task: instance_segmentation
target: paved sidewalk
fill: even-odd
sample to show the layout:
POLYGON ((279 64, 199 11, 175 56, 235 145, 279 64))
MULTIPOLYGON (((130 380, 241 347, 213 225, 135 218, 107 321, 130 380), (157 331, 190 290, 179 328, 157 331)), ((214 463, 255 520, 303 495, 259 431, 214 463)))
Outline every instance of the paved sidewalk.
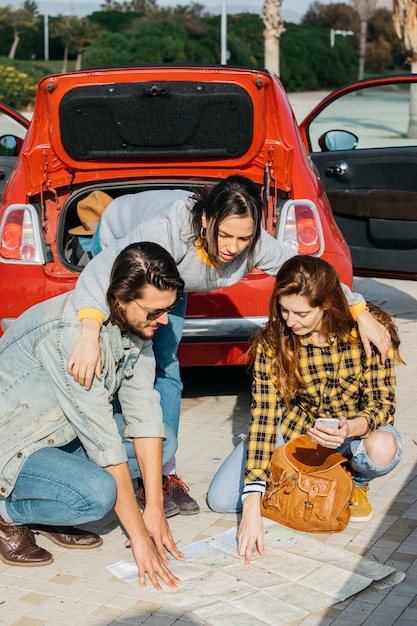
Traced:
POLYGON ((294 112, 297 122, 300 123, 324 97, 328 95, 329 91, 316 91, 312 92, 301 92, 288 94, 288 97, 294 112))
MULTIPOLYGON (((385 591, 365 590, 354 597, 296 623, 301 626, 362 624, 368 626, 410 626, 417 623, 417 443, 417 423, 415 416, 417 378, 416 374, 417 356, 417 282, 357 279, 356 289, 397 315, 402 342, 402 354, 408 365, 398 368, 398 406, 396 422, 404 438, 404 459, 393 473, 372 483, 370 495, 375 514, 370 522, 349 527, 341 533, 320 538, 327 543, 395 567, 408 573, 403 582, 385 591)), ((131 558, 131 552, 124 547, 124 535, 112 514, 99 524, 89 526, 102 534, 105 543, 100 549, 83 551, 61 549, 40 536, 37 542, 54 553, 54 564, 41 568, 9 567, 0 563, 0 624, 19 626, 55 626, 67 624, 73 626, 125 626, 135 624, 150 626, 188 626, 203 623, 192 614, 137 600, 135 585, 122 582, 111 575, 105 566, 131 558)), ((205 496, 210 480, 220 463, 239 440, 238 435, 246 431, 249 419, 249 378, 242 369, 226 368, 221 371, 184 371, 185 387, 177 469, 202 507, 199 516, 174 516, 169 522, 179 547, 217 534, 237 524, 238 516, 213 514, 206 506, 205 496)))

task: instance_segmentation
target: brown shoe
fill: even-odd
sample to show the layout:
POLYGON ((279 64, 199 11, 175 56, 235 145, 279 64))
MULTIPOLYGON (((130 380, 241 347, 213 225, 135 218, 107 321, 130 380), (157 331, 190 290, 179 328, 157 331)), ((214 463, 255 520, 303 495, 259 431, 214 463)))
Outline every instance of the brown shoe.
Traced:
POLYGON ((43 525, 38 525, 34 526, 30 526, 31 530, 36 534, 41 534, 45 536, 54 543, 62 547, 73 549, 91 549, 100 547, 103 543, 102 538, 96 534, 88 531, 67 526, 63 527, 43 525))
POLYGON ((180 514, 185 515, 199 514, 200 508, 195 499, 188 494, 189 488, 177 475, 172 474, 168 476, 163 476, 163 490, 165 495, 168 496, 179 509, 180 514))
POLYGON ((53 562, 53 557, 49 552, 36 545, 35 539, 33 534, 27 526, 21 525, 9 524, 0 516, 0 559, 5 563, 9 565, 24 566, 38 566, 47 565, 53 562))

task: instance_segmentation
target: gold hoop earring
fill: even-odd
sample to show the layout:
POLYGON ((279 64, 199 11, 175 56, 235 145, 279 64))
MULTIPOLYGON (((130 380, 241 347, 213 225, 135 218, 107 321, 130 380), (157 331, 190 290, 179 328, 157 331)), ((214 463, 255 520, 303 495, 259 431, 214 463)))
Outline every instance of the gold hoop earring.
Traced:
POLYGON ((200 234, 200 238, 203 240, 205 240, 206 236, 206 227, 201 227, 200 234))

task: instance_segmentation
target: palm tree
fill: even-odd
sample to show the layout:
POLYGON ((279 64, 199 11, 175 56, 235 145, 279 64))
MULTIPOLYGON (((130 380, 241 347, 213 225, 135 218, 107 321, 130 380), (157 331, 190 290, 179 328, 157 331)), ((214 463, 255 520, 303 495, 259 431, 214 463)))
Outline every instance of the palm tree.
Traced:
POLYGON ((358 80, 362 79, 364 77, 367 37, 367 28, 368 22, 375 12, 377 3, 377 0, 351 0, 351 4, 358 15, 360 22, 359 51, 359 57, 358 80))
MULTIPOLYGON (((399 38, 404 40, 405 46, 410 55, 407 61, 411 66, 411 73, 417 73, 417 0, 395 0, 394 4, 393 21, 396 32, 399 38)), ((409 120, 407 136, 411 138, 417 138, 417 84, 413 83, 410 87, 410 97, 409 120)))
POLYGON ((262 9, 262 17, 265 27, 263 32, 264 36, 264 45, 265 51, 264 55, 265 63, 265 68, 276 73, 279 77, 279 39, 281 35, 285 30, 284 23, 281 13, 282 0, 265 0, 262 9))

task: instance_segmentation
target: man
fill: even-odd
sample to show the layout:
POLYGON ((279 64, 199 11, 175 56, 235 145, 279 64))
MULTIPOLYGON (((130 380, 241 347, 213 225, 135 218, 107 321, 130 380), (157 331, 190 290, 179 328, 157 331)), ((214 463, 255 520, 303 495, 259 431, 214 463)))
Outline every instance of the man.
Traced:
MULTIPOLYGON (((80 328, 73 304, 73 292, 66 293, 34 306, 17 319, 0 340, 0 559, 11 565, 42 565, 52 562, 51 554, 36 545, 32 532, 39 532, 67 547, 85 547, 84 533, 72 526, 102 518, 113 506, 127 534, 138 568, 140 584, 144 587, 146 572, 156 589, 161 589, 160 579, 173 589, 180 581, 165 567, 168 560, 165 548, 177 559, 184 558, 175 545, 163 511, 161 474, 163 438, 165 458, 170 458, 175 453, 176 439, 163 424, 158 392, 154 389, 155 365, 151 340, 156 334, 160 325, 168 323, 168 313, 182 297, 183 283, 172 257, 158 244, 143 242, 130 245, 117 256, 113 266, 107 297, 110 314, 100 333, 102 361, 101 378, 95 379, 89 391, 76 383, 65 367, 80 328), (137 504, 131 478, 140 474, 146 491, 146 506, 142 516, 137 504), (123 413, 114 415, 112 401, 116 392, 123 413)), ((87 532, 88 543, 100 545, 101 539, 87 532)))

